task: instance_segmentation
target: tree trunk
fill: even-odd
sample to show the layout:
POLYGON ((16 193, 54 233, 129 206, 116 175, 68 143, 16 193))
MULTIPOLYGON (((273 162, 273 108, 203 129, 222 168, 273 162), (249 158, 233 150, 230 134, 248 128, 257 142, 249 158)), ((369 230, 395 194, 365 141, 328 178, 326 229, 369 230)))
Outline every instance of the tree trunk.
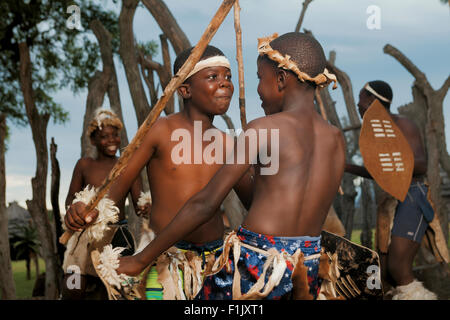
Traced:
POLYGON ((170 11, 164 2, 160 0, 142 0, 143 3, 147 8, 155 19, 159 26, 163 32, 167 37, 171 43, 177 56, 179 54, 184 50, 192 46, 191 45, 186 35, 182 30, 175 19, 170 11))
POLYGON ((306 0, 303 2, 301 14, 300 15, 299 20, 296 26, 295 31, 296 32, 300 32, 301 26, 303 22, 304 17, 308 6, 313 0, 306 0))
POLYGON ((26 42, 19 43, 20 67, 20 83, 27 115, 31 127, 33 140, 35 146, 36 156, 36 175, 31 179, 32 189, 32 199, 26 201, 28 209, 36 225, 38 232, 42 248, 43 256, 46 266, 45 295, 45 299, 56 299, 58 296, 58 267, 57 258, 55 255, 55 246, 53 241, 54 237, 46 208, 46 192, 48 164, 48 155, 46 135, 47 131, 47 127, 50 116, 49 114, 40 115, 35 104, 32 86, 32 71, 29 49, 26 42))
MULTIPOLYGON (((111 110, 117 115, 123 124, 124 124, 123 114, 121 105, 120 94, 115 66, 111 41, 112 41, 112 37, 109 31, 105 28, 101 22, 97 20, 93 20, 90 24, 90 27, 93 31, 99 44, 103 68, 102 72, 105 74, 103 79, 108 78, 107 87, 106 91, 108 95, 111 110)), ((127 130, 126 132, 125 124, 120 134, 121 138, 121 149, 125 148, 128 144, 127 130)), ((97 94, 104 96, 105 92, 103 86, 102 87, 102 91, 97 94)))
POLYGON ((133 31, 133 19, 139 0, 123 0, 119 20, 120 42, 119 52, 122 59, 131 96, 136 113, 138 125, 139 127, 144 122, 150 110, 150 106, 147 99, 141 78, 135 47, 135 41, 133 31))
POLYGON ((445 137, 445 124, 443 114, 443 102, 448 90, 450 86, 450 75, 446 80, 439 90, 434 90, 424 74, 405 56, 398 49, 388 44, 384 48, 384 53, 389 54, 407 69, 415 79, 414 85, 422 94, 424 98, 427 117, 427 121, 425 125, 425 136, 428 164, 427 176, 431 192, 431 198, 435 206, 436 212, 440 220, 443 232, 446 239, 448 239, 449 230, 448 223, 448 212, 446 212, 441 196, 441 187, 440 164, 450 177, 450 156, 448 155, 445 137))
POLYGON ((375 215, 374 197, 372 196, 371 181, 367 179, 363 179, 361 191, 362 191, 361 206, 362 221, 361 244, 366 247, 373 248, 372 235, 372 227, 373 225, 372 220, 375 215))
POLYGON ((5 141, 7 133, 6 115, 0 112, 0 299, 5 300, 11 300, 16 298, 16 293, 15 286, 11 264, 10 249, 8 226, 8 217, 6 209, 6 198, 5 194, 6 190, 5 159, 5 141))
MULTIPOLYGON (((50 147, 51 171, 51 202, 53 210, 53 214, 55 230, 55 236, 54 243, 56 243, 57 252, 56 252, 59 259, 58 263, 60 268, 61 268, 64 258, 65 247, 56 240, 63 234, 62 223, 60 212, 59 203, 60 177, 60 170, 59 163, 56 157, 57 147, 54 141, 54 139, 52 136, 50 147)), ((60 288, 62 287, 62 283, 60 283, 60 288)), ((37 264, 37 257, 35 257, 37 264)), ((38 265, 37 268, 38 271, 38 265)), ((62 269, 61 272, 62 275, 62 269)))
MULTIPOLYGON (((165 86, 166 86, 172 77, 171 65, 171 61, 169 51, 169 47, 167 39, 167 37, 164 33, 160 35, 161 46, 163 61, 163 66, 166 71, 169 80, 166 84, 162 85, 164 91, 165 86)), ((169 100, 164 110, 166 115, 172 114, 174 111, 174 96, 172 96, 169 100)))
MULTIPOLYGON (((31 253, 30 251, 27 255, 26 260, 25 258, 26 262, 26 278, 27 280, 31 280, 31 253)), ((36 279, 37 277, 39 275, 36 275, 36 279)))
POLYGON ((83 121, 83 129, 81 139, 81 157, 89 157, 96 158, 96 151, 95 147, 90 143, 90 138, 85 135, 86 131, 90 122, 94 116, 96 109, 102 106, 104 99, 105 93, 108 87, 110 77, 108 73, 104 72, 96 71, 93 77, 89 80, 88 87, 88 92, 86 104, 86 109, 83 121))

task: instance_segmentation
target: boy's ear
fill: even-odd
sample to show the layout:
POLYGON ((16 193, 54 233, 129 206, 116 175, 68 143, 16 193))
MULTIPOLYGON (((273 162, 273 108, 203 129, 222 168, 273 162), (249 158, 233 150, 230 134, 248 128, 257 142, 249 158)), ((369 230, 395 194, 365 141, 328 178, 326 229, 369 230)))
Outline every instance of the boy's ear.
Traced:
POLYGON ((190 85, 188 83, 184 83, 180 85, 177 90, 179 94, 180 94, 183 99, 187 99, 191 98, 190 85))
POLYGON ((288 75, 286 71, 282 69, 278 69, 277 72, 277 80, 278 90, 281 91, 285 88, 288 75))

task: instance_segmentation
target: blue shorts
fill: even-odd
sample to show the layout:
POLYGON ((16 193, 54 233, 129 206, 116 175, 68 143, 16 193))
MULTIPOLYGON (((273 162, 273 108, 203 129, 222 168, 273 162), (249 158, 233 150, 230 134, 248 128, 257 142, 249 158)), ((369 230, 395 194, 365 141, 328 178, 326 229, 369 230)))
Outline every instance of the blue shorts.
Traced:
POLYGON ((410 187, 406 199, 398 204, 396 210, 393 223, 393 227, 391 233, 392 235, 408 239, 420 243, 430 222, 431 222, 434 216, 434 212, 427 198, 428 187, 422 182, 413 182, 410 187))
MULTIPOLYGON (((237 232, 237 235, 242 242, 260 249, 267 250, 274 247, 279 252, 285 251, 292 256, 299 248, 302 251, 305 257, 315 254, 320 253, 321 248, 320 241, 321 237, 273 237, 255 233, 240 227, 237 232)), ((231 261, 230 265, 232 270, 230 274, 224 268, 216 274, 206 277, 202 289, 195 299, 208 300, 231 300, 234 270, 234 263, 231 261)), ((266 257, 259 253, 245 247, 241 247, 241 252, 238 264, 238 268, 241 275, 241 289, 242 293, 247 293, 254 284, 255 284, 262 272, 266 257)), ((293 287, 291 277, 294 267, 291 263, 287 263, 287 267, 281 281, 265 299, 276 300, 290 293, 293 287)), ((320 281, 318 277, 318 273, 320 258, 304 261, 304 265, 308 268, 307 275, 311 295, 316 298, 320 289, 320 281)), ((224 251, 221 249, 216 252, 216 258, 224 251)), ((266 281, 270 275, 266 274, 266 281)), ((232 253, 229 258, 233 260, 232 253)))

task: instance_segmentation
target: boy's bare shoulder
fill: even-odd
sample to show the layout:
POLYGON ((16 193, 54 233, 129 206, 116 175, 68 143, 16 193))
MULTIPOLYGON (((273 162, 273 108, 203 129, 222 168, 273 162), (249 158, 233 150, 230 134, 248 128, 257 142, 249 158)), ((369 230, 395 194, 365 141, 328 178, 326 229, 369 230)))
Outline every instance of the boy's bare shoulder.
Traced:
POLYGON ((84 174, 89 167, 90 169, 95 162, 95 161, 96 160, 91 157, 81 157, 77 162, 74 169, 74 174, 77 173, 84 174))
POLYGON ((257 118, 251 121, 247 124, 246 130, 251 129, 264 129, 269 128, 273 121, 272 118, 274 116, 270 115, 268 116, 257 118))
POLYGON ((164 137, 169 133, 170 129, 170 124, 169 117, 159 117, 153 124, 147 133, 144 140, 151 144, 152 145, 154 145, 158 143, 159 139, 164 137))
POLYGON ((337 144, 338 147, 342 147, 343 148, 345 144, 344 136, 341 130, 335 126, 331 124, 327 123, 328 131, 330 136, 334 139, 337 144))
POLYGON ((90 165, 94 162, 95 162, 95 159, 91 157, 81 157, 77 162, 76 166, 81 168, 85 168, 90 165))

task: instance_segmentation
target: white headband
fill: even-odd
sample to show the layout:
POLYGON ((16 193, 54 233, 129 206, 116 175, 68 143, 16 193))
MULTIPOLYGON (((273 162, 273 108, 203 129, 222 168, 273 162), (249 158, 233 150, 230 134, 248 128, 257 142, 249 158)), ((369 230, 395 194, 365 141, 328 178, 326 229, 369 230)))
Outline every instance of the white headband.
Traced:
POLYGON ((219 67, 217 66, 225 67, 231 69, 229 61, 226 57, 222 56, 214 56, 200 61, 195 65, 194 69, 190 72, 186 78, 187 79, 193 75, 194 74, 206 68, 211 67, 219 67))
POLYGON ((392 101, 384 97, 377 93, 374 89, 370 87, 369 83, 368 83, 364 86, 364 90, 365 89, 372 94, 381 100, 388 103, 392 103, 390 102, 392 101))

